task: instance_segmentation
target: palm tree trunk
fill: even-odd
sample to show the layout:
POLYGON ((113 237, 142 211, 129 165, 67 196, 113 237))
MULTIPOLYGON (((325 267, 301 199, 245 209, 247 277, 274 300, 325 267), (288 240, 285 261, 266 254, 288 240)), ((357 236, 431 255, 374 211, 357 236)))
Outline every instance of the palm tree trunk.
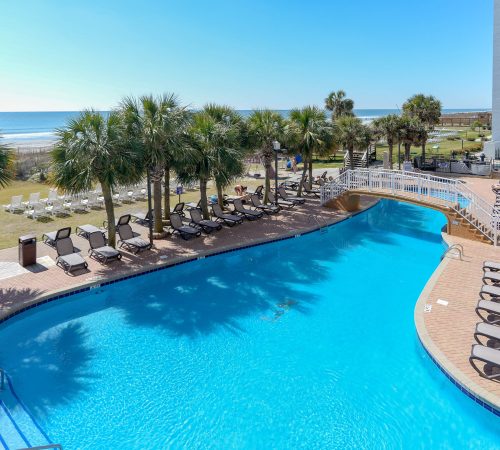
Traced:
POLYGON ((116 235, 115 218, 111 187, 106 183, 100 182, 101 186, 107 218, 108 244, 114 248, 116 245, 116 235))
POLYGON ((354 151, 352 147, 351 146, 348 150, 350 161, 350 167, 353 171, 355 169, 354 162, 354 151))
POLYGON ((219 204, 222 209, 224 209, 223 189, 223 188, 221 184, 216 182, 217 196, 217 203, 219 204))
POLYGON ((409 161, 410 160, 411 144, 404 144, 405 150, 405 161, 409 161))
POLYGON ((312 157, 312 153, 311 153, 308 158, 308 165, 309 179, 308 183, 309 189, 312 189, 313 177, 313 170, 312 157))
POLYGON ((166 221, 170 220, 170 169, 168 165, 165 165, 165 170, 164 181, 165 185, 164 190, 164 206, 163 217, 166 221))
POLYGON ((426 154, 425 156, 426 148, 426 144, 425 140, 422 144, 422 150, 421 159, 421 163, 424 164, 425 162, 425 158, 426 154))
POLYGON ((201 207, 204 219, 210 219, 210 217, 208 209, 207 190, 207 180, 203 179, 200 179, 200 191, 201 207))
POLYGON ((389 147, 389 167, 392 171, 393 167, 393 143, 391 142, 390 141, 388 145, 389 147))
POLYGON ((308 159, 304 158, 304 163, 302 172, 301 179, 298 190, 297 191, 297 195, 299 198, 302 194, 302 189, 306 175, 308 168, 307 160, 308 159))

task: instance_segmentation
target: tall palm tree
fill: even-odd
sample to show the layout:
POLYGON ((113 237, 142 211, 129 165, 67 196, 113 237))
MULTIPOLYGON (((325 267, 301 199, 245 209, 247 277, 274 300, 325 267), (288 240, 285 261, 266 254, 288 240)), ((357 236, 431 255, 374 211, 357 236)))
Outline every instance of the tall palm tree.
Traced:
POLYGON ((120 184, 128 184, 138 182, 142 176, 141 153, 125 139, 125 130, 119 114, 113 111, 107 118, 93 110, 87 110, 80 113, 78 117, 69 121, 66 126, 57 131, 58 140, 52 152, 52 175, 54 184, 70 193, 76 193, 92 189, 95 183, 99 183, 102 189, 108 224, 108 235, 109 245, 114 247, 116 243, 115 230, 115 219, 112 195, 113 188, 120 184))
POLYGON ((354 102, 352 99, 346 98, 346 94, 343 90, 339 90, 336 92, 331 92, 325 100, 325 105, 326 109, 332 112, 332 121, 336 120, 342 116, 353 116, 354 102))
POLYGON ((400 140, 403 145, 405 150, 404 153, 405 161, 410 161, 410 155, 411 147, 416 145, 420 145, 427 140, 428 135, 427 130, 425 126, 419 119, 415 117, 411 117, 404 115, 400 118, 400 140))
POLYGON ((263 161, 265 173, 264 203, 267 203, 270 190, 271 182, 272 167, 274 156, 274 150, 273 143, 275 140, 282 141, 285 135, 285 123, 283 117, 279 114, 268 109, 258 110, 253 111, 247 122, 249 145, 257 149, 263 161))
MULTIPOLYGON (((189 156, 177 170, 178 178, 183 182, 199 181, 201 206, 204 218, 209 218, 207 194, 207 188, 209 180, 214 180, 222 186, 227 185, 231 178, 241 174, 243 169, 241 148, 239 148, 240 136, 239 128, 229 122, 216 120, 211 114, 204 110, 193 115, 193 122, 190 129, 191 141, 191 147, 189 156)), ((222 198, 222 192, 219 192, 220 198, 222 198)))
POLYGON ((148 168, 153 186, 154 233, 158 236, 163 236, 162 205, 162 182, 165 176, 165 188, 164 217, 168 220, 170 212, 170 172, 172 164, 185 148, 187 140, 187 130, 190 119, 190 114, 186 108, 179 106, 178 100, 174 94, 166 94, 157 97, 150 95, 143 96, 137 99, 127 98, 122 102, 121 110, 125 120, 129 134, 142 146, 145 166, 148 168))
POLYGON ((296 147, 300 152, 304 160, 304 165, 302 175, 302 180, 297 195, 301 195, 302 185, 308 169, 309 171, 309 184, 311 184, 313 179, 312 172, 313 167, 312 162, 313 153, 319 153, 328 148, 332 137, 332 126, 327 122, 324 111, 315 106, 307 106, 301 109, 294 109, 290 112, 289 125, 292 147, 296 147))
MULTIPOLYGON (((417 119, 425 126, 428 131, 432 130, 440 121, 442 107, 441 102, 432 95, 428 96, 421 94, 417 94, 408 99, 403 105, 403 110, 404 114, 417 119)), ((422 148, 422 162, 425 162, 425 155, 427 139, 426 137, 420 144, 422 148)))
POLYGON ((365 149, 370 145, 371 135, 370 129, 365 125, 364 125, 360 119, 352 116, 343 116, 336 121, 335 130, 335 138, 339 144, 348 151, 350 159, 350 168, 354 170, 354 161, 353 154, 355 149, 365 149))
POLYGON ((373 121, 373 126, 377 134, 384 137, 387 142, 389 149, 389 159, 390 169, 394 168, 393 167, 393 152, 394 144, 398 142, 401 126, 401 116, 394 114, 389 115, 378 118, 373 121))
MULTIPOLYGON (((0 143, 0 187, 5 187, 13 178, 12 163, 13 165, 13 153, 11 149, 6 144, 0 143)), ((0 138, 2 137, 0 134, 0 138)))

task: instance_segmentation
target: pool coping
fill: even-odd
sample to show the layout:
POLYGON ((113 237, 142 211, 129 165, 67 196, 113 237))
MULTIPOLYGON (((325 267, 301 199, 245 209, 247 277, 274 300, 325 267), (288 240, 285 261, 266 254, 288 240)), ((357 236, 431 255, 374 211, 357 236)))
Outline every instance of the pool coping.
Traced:
MULTIPOLYGON (((216 249, 211 249, 199 252, 196 256, 178 257, 165 261, 147 263, 147 265, 130 273, 125 275, 107 276, 97 276, 91 281, 87 280, 67 288, 59 289, 41 294, 16 306, 11 307, 8 311, 0 311, 0 324, 2 324, 10 319, 36 307, 57 300, 129 279, 203 259, 244 249, 295 238, 316 232, 325 227, 318 224, 310 227, 304 228, 299 231, 293 230, 271 238, 258 238, 245 243, 236 242, 233 244, 220 247, 216 249)), ((326 224, 327 229, 367 211, 379 204, 381 200, 378 200, 358 211, 350 212, 346 216, 326 224)))
MULTIPOLYGON (((422 346, 432 361, 449 380, 462 392, 487 410, 500 417, 500 400, 497 395, 491 393, 473 381, 454 365, 438 347, 431 338, 427 330, 424 317, 425 314, 424 309, 430 294, 449 262, 449 258, 444 257, 427 282, 418 299, 415 305, 414 312, 414 320, 418 338, 422 346)), ((447 245, 450 245, 447 234, 442 232, 443 239, 447 245)))

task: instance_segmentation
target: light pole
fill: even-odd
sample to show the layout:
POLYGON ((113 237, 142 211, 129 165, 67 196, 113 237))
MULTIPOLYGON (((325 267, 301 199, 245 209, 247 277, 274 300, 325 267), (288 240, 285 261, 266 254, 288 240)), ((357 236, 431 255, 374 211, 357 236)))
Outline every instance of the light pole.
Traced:
POLYGON ((280 143, 276 140, 274 141, 273 142, 273 149, 275 153, 275 195, 276 205, 278 205, 278 154, 280 151, 281 147, 280 143))

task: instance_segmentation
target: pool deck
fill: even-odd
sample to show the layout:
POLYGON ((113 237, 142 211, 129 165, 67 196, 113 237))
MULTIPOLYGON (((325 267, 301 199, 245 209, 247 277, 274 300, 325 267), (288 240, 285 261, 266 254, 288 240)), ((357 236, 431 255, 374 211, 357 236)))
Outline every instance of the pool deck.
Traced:
MULTIPOLYGON (((319 207, 319 200, 310 198, 305 205, 253 222, 247 222, 232 228, 225 227, 219 232, 186 241, 177 236, 155 241, 155 249, 136 255, 123 251, 123 260, 104 266, 87 257, 88 243, 83 238, 73 235, 74 245, 79 248, 89 263, 89 270, 78 273, 74 276, 67 275, 58 267, 39 267, 35 270, 0 281, 0 320, 48 298, 83 287, 111 280, 227 250, 249 246, 311 231, 326 223, 333 224, 347 218, 352 214, 319 207)), ((475 325, 480 320, 474 311, 482 284, 482 265, 484 260, 500 260, 500 250, 492 246, 443 234, 443 238, 451 245, 457 243, 463 245, 465 255, 461 261, 453 254, 447 254, 425 286, 415 307, 415 322, 418 334, 424 346, 447 375, 487 407, 492 406, 500 411, 500 383, 480 377, 468 361, 471 347, 475 342, 473 336, 475 325), (448 305, 444 306, 437 303, 438 298, 447 301, 448 305), (431 312, 423 312, 426 305, 432 305, 431 312)), ((494 199, 491 187, 495 180, 466 177, 462 177, 474 191, 492 203, 494 199)), ((17 248, 0 250, 0 262, 17 262, 17 248)), ((55 250, 42 243, 38 243, 38 257, 47 256, 55 261, 56 255, 55 250)), ((378 200, 363 196, 361 204, 363 210, 373 206, 378 200)), ((133 229, 146 239, 147 228, 133 223, 133 229)), ((86 221, 82 215, 82 225, 86 221)))

